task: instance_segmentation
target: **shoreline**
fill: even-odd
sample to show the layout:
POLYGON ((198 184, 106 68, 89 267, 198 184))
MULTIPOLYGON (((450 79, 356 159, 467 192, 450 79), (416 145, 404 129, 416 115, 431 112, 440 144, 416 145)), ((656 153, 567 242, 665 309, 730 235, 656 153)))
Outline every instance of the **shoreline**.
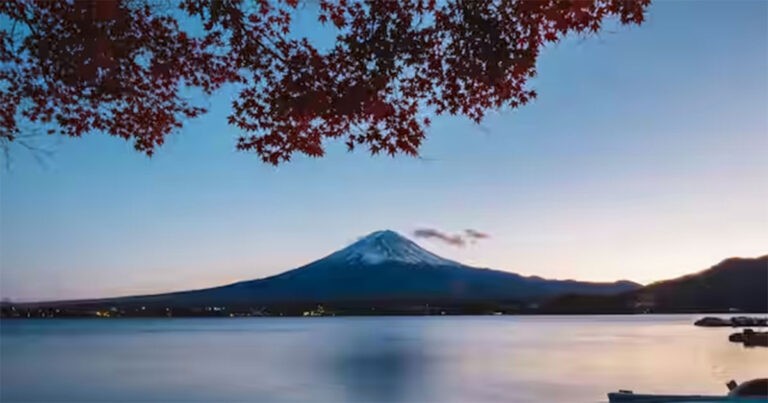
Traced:
MULTIPOLYGON (((118 316, 104 317, 89 315, 36 316, 6 316, 0 317, 0 321, 42 320, 73 319, 96 320, 123 320, 146 319, 239 319, 252 318, 256 319, 267 318, 360 318, 383 317, 493 317, 497 316, 514 317, 617 317, 621 316, 632 317, 649 316, 712 315, 727 316, 733 313, 717 312, 664 312, 642 313, 543 313, 477 314, 460 313, 442 314, 409 314, 403 313, 381 314, 337 314, 315 315, 156 315, 134 316, 118 316)), ((748 327, 768 327, 768 325, 739 325, 699 326, 692 322, 693 326, 709 328, 730 328, 734 329, 748 327)), ((754 316, 767 315, 762 320, 768 319, 768 313, 748 313, 747 316, 754 316)))

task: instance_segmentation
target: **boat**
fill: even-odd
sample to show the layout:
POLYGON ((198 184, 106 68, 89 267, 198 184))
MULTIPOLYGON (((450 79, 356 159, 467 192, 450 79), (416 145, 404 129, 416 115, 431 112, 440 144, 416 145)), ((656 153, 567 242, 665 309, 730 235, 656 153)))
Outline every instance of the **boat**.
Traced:
POLYGON ((768 402, 768 378, 761 378, 748 381, 739 385, 735 381, 731 381, 727 384, 729 391, 727 395, 722 395, 718 396, 714 395, 670 395, 648 394, 637 394, 628 390, 620 390, 617 392, 608 393, 608 398, 610 403, 640 402, 645 403, 678 402, 761 402, 768 402))

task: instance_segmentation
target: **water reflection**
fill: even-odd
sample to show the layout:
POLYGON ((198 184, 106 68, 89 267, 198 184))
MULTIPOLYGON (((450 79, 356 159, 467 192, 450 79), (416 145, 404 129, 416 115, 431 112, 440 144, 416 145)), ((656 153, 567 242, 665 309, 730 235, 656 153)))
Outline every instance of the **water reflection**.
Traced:
POLYGON ((355 402, 405 402, 420 393, 417 389, 425 387, 424 378, 426 359, 424 352, 425 346, 418 327, 405 336, 394 327, 364 326, 355 326, 335 328, 339 332, 331 337, 335 342, 326 370, 330 370, 344 391, 346 401, 355 402))
POLYGON ((225 401, 292 402, 415 402, 604 402, 608 391, 626 388, 657 393, 725 393, 724 383, 732 378, 739 381, 768 375, 768 349, 747 349, 726 340, 731 328, 700 329, 691 325, 695 316, 605 316, 601 317, 452 317, 197 319, 101 321, 93 320, 7 321, 0 326, 0 401, 71 401, 75 402, 136 401, 217 402, 225 401))

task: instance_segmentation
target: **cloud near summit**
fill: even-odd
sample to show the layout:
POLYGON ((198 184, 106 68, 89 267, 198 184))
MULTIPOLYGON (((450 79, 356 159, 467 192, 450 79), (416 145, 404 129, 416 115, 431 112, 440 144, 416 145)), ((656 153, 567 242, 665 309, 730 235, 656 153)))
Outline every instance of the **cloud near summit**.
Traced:
POLYGON ((413 236, 417 238, 429 238, 436 239, 452 246, 462 247, 469 243, 476 243, 478 240, 490 238, 490 235, 486 233, 472 229, 466 229, 462 234, 452 234, 432 228, 420 228, 413 231, 413 236))

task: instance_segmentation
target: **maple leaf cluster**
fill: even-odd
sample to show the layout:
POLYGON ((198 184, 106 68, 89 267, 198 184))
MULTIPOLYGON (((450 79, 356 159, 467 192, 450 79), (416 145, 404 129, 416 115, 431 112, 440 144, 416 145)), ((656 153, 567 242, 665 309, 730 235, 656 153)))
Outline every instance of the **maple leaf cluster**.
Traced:
POLYGON ((545 45, 572 33, 594 34, 608 18, 615 18, 623 24, 642 24, 649 0, 450 0, 438 3, 433 0, 319 0, 318 21, 336 30, 335 43, 322 50, 292 32, 292 17, 305 10, 297 0, 184 0, 164 6, 144 0, 79 0, 61 1, 6 0, 0 3, 0 139, 13 141, 27 124, 42 125, 49 133, 77 137, 90 132, 101 132, 133 141, 136 149, 149 155, 189 119, 206 112, 183 96, 191 88, 210 95, 227 83, 238 88, 227 122, 242 131, 236 148, 253 152, 273 165, 290 159, 296 152, 317 157, 324 155, 325 139, 342 139, 350 150, 363 145, 372 153, 417 155, 432 115, 459 114, 479 122, 490 109, 521 107, 537 95, 526 84, 536 73, 536 59, 545 45), (195 31, 193 21, 203 28, 195 31))

